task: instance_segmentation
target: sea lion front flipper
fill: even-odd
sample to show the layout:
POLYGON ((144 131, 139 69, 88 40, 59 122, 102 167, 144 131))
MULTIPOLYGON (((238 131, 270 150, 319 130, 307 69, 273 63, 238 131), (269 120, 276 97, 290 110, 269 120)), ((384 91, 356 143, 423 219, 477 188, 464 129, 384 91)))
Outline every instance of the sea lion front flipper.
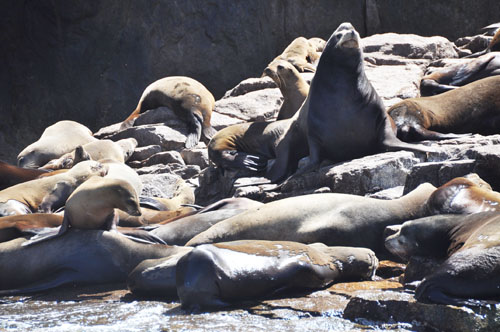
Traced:
POLYGON ((210 125, 203 128, 203 134, 206 139, 209 140, 217 133, 217 130, 215 129, 210 125))
POLYGON ((453 90, 458 88, 458 86, 454 86, 450 85, 442 84, 437 83, 435 80, 427 79, 423 79, 420 84, 420 88, 422 96, 428 96, 440 94, 448 91, 453 90))
POLYGON ((467 137, 471 136, 473 134, 463 134, 445 133, 441 133, 427 129, 419 125, 414 125, 416 126, 411 127, 413 138, 414 136, 416 140, 440 140, 460 138, 467 137))
POLYGON ((54 187, 51 192, 44 197, 41 204, 38 208, 38 212, 46 213, 50 213, 54 207, 58 208, 64 205, 67 199, 71 193, 73 191, 74 187, 66 181, 59 181, 54 187))
POLYGON ((316 71, 316 67, 313 65, 308 63, 302 66, 302 72, 310 72, 315 73, 316 71))
POLYGON ((192 148, 198 144, 200 140, 202 131, 202 120, 201 116, 198 115, 197 111, 191 111, 193 112, 189 112, 188 119, 188 128, 189 132, 185 143, 185 147, 188 148, 192 148))
POLYGON ((166 245, 167 243, 163 240, 155 235, 150 233, 149 231, 142 229, 135 229, 131 230, 127 229, 123 229, 118 232, 129 239, 139 243, 152 244, 161 244, 166 245))
POLYGON ((49 228, 45 228, 46 230, 41 231, 37 231, 37 235, 34 236, 25 242, 23 242, 21 246, 28 246, 45 241, 51 239, 56 238, 62 235, 67 231, 69 226, 69 222, 65 216, 62 223, 60 227, 49 228))

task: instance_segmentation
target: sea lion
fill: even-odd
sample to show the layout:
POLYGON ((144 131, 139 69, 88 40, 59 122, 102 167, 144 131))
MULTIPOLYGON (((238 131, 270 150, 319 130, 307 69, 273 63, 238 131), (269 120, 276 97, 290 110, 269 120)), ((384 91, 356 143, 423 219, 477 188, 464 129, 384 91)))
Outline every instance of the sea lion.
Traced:
POLYGON ((210 160, 217 166, 224 170, 230 170, 245 169, 251 172, 256 172, 265 170, 267 166, 267 160, 276 158, 276 149, 294 120, 292 119, 286 119, 272 122, 250 122, 232 125, 220 130, 210 141, 208 145, 208 155, 210 160))
POLYGON ((93 229, 116 230, 116 226, 118 222, 118 216, 115 212, 115 209, 120 209, 130 215, 137 216, 141 215, 138 196, 134 188, 128 181, 120 179, 93 176, 80 185, 69 197, 66 202, 65 206, 63 223, 58 231, 33 237, 22 245, 31 245, 57 237, 65 234, 68 228, 85 229, 93 229))
POLYGON ((281 180, 296 171, 300 159, 309 153, 309 164, 301 172, 310 170, 318 166, 322 160, 328 159, 333 162, 339 162, 381 152, 405 149, 410 151, 429 152, 434 150, 423 146, 408 144, 397 139, 394 129, 394 124, 385 111, 385 106, 366 76, 359 35, 350 23, 343 23, 333 33, 327 43, 319 61, 315 75, 312 80, 309 93, 293 125, 290 126, 290 132, 281 140, 281 144, 276 150, 277 157, 267 176, 274 182, 281 180), (304 141, 307 137, 307 148, 304 141))
POLYGON ((24 182, 36 179, 41 175, 49 172, 45 170, 33 169, 28 169, 15 166, 8 163, 0 160, 0 191, 14 185, 24 182))
POLYGON ((118 179, 123 180, 127 182, 135 189, 136 195, 140 195, 143 189, 143 185, 140 177, 134 169, 124 163, 118 162, 112 159, 101 159, 100 162, 107 167, 108 171, 105 177, 109 179, 118 179))
POLYGON ((30 230, 34 229, 50 227, 57 227, 61 225, 63 220, 63 216, 59 214, 49 213, 31 213, 33 214, 16 215, 0 217, 0 242, 6 242, 19 237, 26 235, 26 233, 30 233, 30 230))
POLYGON ((173 247, 162 245, 137 243, 115 232, 110 232, 99 230, 86 230, 70 229, 66 235, 52 240, 40 243, 36 246, 22 246, 26 239, 20 238, 0 244, 0 296, 38 292, 54 288, 66 284, 91 284, 124 282, 132 269, 145 259, 160 258, 191 250, 191 248, 173 247))
POLYGON ((78 186, 92 176, 104 176, 107 172, 107 168, 102 164, 98 162, 89 160, 78 164, 69 171, 51 176, 24 182, 0 191, 0 216, 5 216, 13 214, 21 214, 35 212, 49 212, 57 209, 63 206, 69 196, 78 186))
POLYGON ((302 37, 298 37, 292 41, 279 56, 276 57, 267 67, 271 66, 274 62, 282 60, 286 61, 290 63, 300 72, 307 72, 305 71, 315 72, 316 68, 313 64, 319 57, 319 55, 316 50, 318 46, 316 42, 310 43, 306 38, 302 37))
POLYGON ((422 96, 430 96, 442 93, 481 79, 492 76, 500 75, 500 52, 494 52, 479 57, 479 58, 453 65, 429 72, 421 79, 420 86, 420 91, 422 96))
POLYGON ((377 255, 386 253, 383 244, 383 232, 386 226, 401 223, 407 220, 427 215, 426 201, 436 188, 429 183, 425 183, 406 195, 394 200, 383 200, 353 195, 330 193, 305 195, 287 198, 271 202, 257 208, 250 209, 229 219, 222 221, 188 241, 186 245, 193 246, 202 244, 245 239, 257 239, 278 241, 294 241, 304 243, 322 242, 326 245, 364 247, 373 250, 377 255))
POLYGON ((165 211, 161 211, 145 208, 141 206, 141 216, 133 216, 123 211, 119 210, 114 211, 118 214, 118 226, 127 227, 138 227, 167 222, 176 218, 190 215, 195 214, 197 210, 191 207, 179 207, 178 209, 165 211))
POLYGON ((430 197, 427 203, 430 214, 467 214, 490 211, 500 211, 500 193, 490 190, 492 189, 483 188, 474 182, 464 177, 459 177, 451 180, 438 188, 430 197))
POLYGON ((71 152, 65 154, 59 158, 49 161, 48 163, 41 167, 41 169, 54 170, 65 168, 70 168, 79 162, 86 160, 92 160, 99 161, 105 159, 111 159, 117 162, 124 163, 133 152, 138 142, 133 138, 125 139, 115 142, 107 139, 94 141, 78 147, 71 152))
POLYGON ((283 102, 278 113, 277 120, 289 119, 294 115, 303 103, 309 91, 309 85, 293 65, 287 61, 279 60, 278 61, 274 61, 264 70, 264 74, 272 78, 280 90, 284 98, 283 102))
POLYGON ((216 132, 210 122, 212 113, 215 107, 215 100, 212 94, 199 82, 191 78, 182 76, 173 76, 160 79, 150 84, 144 91, 135 110, 124 121, 121 126, 121 130, 132 126, 139 115, 145 111, 163 106, 170 108, 179 117, 187 122, 189 133, 185 144, 186 148, 191 148, 197 145, 200 139, 202 133, 208 141, 216 132))
POLYGON ((500 282, 500 238, 498 230, 500 226, 500 212, 483 212, 469 215, 441 215, 409 221, 399 226, 398 232, 386 238, 386 247, 392 252, 406 258, 413 256, 445 257, 446 259, 434 272, 424 278, 416 290, 415 296, 418 301, 431 302, 461 306, 466 305, 474 306, 484 304, 481 300, 494 299, 498 300, 500 293, 498 286, 500 282))
POLYGON ((97 140, 92 136, 92 132, 85 126, 73 121, 64 120, 56 123, 46 128, 39 139, 22 150, 17 157, 17 163, 19 167, 28 168, 36 168, 44 165, 51 160, 61 157, 64 154, 73 151, 76 147, 97 140))
MULTIPOLYGON (((324 49, 326 45, 326 41, 323 39, 318 37, 308 38, 309 43, 316 49, 316 52, 323 52, 324 49)), ((319 60, 319 57, 318 58, 319 60)))
POLYGON ((497 90, 500 85, 500 76, 494 76, 479 80, 453 90, 435 96, 406 99, 392 106, 388 112, 396 124, 398 137, 404 140, 436 140, 460 137, 463 133, 476 133, 484 135, 499 133, 500 123, 500 95, 497 90))
MULTIPOLYGON (((481 56, 490 52, 493 52, 500 51, 500 29, 497 29, 496 32, 485 50, 472 54, 465 56, 465 58, 469 58, 481 56)), ((487 28, 489 27, 485 27, 485 29, 487 28)))
POLYGON ((243 300, 264 298, 284 292, 320 289, 334 282, 350 280, 372 279, 378 264, 377 258, 371 250, 364 248, 340 247, 328 247, 323 244, 304 245, 300 243, 281 241, 277 242, 256 240, 250 241, 239 241, 198 246, 178 260, 176 267, 176 278, 177 292, 183 309, 195 309, 221 307, 243 300))

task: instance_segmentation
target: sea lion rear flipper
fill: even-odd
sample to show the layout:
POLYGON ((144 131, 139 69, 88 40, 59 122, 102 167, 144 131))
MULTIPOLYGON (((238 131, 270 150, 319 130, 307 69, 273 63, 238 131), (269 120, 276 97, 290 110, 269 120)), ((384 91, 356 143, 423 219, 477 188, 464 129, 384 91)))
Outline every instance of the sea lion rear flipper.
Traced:
POLYGON ((207 140, 209 140, 218 132, 212 126, 208 126, 204 128, 203 129, 203 134, 207 140))
POLYGON ((164 204, 153 198, 145 196, 141 196, 139 197, 140 201, 140 207, 142 207, 152 209, 159 211, 167 211, 168 209, 164 204))
POLYGON ((28 246, 45 241, 51 239, 56 238, 62 235, 67 231, 69 226, 69 222, 65 216, 63 220, 62 225, 59 227, 49 228, 45 228, 45 230, 41 230, 36 233, 38 234, 34 236, 25 242, 22 243, 22 246, 28 246))

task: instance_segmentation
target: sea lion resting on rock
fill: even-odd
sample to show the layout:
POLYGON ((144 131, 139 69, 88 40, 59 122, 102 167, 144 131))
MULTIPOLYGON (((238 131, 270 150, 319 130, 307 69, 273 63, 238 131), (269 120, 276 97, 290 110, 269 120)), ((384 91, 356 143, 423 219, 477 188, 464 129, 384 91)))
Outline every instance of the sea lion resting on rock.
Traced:
POLYGON ((36 246, 22 246, 26 239, 20 238, 0 244, 0 296, 37 292, 51 289, 64 284, 91 284, 124 282, 132 269, 145 259, 160 258, 191 250, 191 248, 173 247, 162 245, 136 243, 117 233, 98 230, 82 230, 72 229, 64 236, 40 243, 36 246))
POLYGON ((500 95, 497 90, 500 85, 500 76, 493 76, 476 81, 459 88, 435 96, 406 99, 392 106, 388 111, 397 126, 398 137, 404 140, 436 140, 461 137, 453 133, 476 133, 484 135, 500 133, 500 95))
POLYGON ((279 241, 294 241, 304 243, 310 243, 321 242, 327 245, 342 246, 364 247, 373 250, 376 254, 384 253, 383 238, 383 232, 386 226, 401 223, 409 219, 425 216, 428 212, 426 202, 429 197, 436 188, 430 184, 426 183, 401 198, 392 200, 382 200, 354 195, 329 193, 298 196, 271 202, 257 208, 250 209, 245 212, 220 222, 191 239, 186 245, 193 246, 202 244, 245 239, 255 239, 279 241))
POLYGON ((439 94, 459 87, 484 78, 497 75, 500 75, 500 52, 495 52, 493 53, 486 54, 476 59, 470 60, 464 63, 461 63, 445 67, 428 73, 421 79, 420 86, 420 91, 422 96, 429 96, 439 94))
POLYGON ((78 163, 85 160, 92 160, 99 161, 103 159, 111 159, 117 162, 124 163, 133 152, 138 142, 133 138, 128 138, 115 142, 108 140, 97 140, 78 147, 73 151, 62 156, 58 159, 52 160, 40 168, 55 170, 65 168, 69 169, 78 163))
POLYGON ((17 215, 13 215, 0 218, 0 242, 6 242, 26 235, 26 233, 30 233, 34 229, 50 227, 57 227, 61 225, 64 217, 60 214, 48 213, 29 213, 31 214, 17 215))
POLYGON ((24 150, 20 152, 17 158, 18 166, 28 168, 36 168, 44 165, 51 160, 61 157, 64 154, 72 151, 77 147, 96 140, 92 135, 92 132, 86 127, 76 122, 67 120, 60 121, 46 128, 39 139, 35 142, 27 146, 24 150))
POLYGON ((409 221, 403 224, 391 227, 390 232, 394 233, 386 238, 386 247, 392 252, 406 259, 413 256, 447 257, 445 261, 432 273, 424 278, 421 284, 417 287, 415 295, 418 301, 457 305, 480 305, 485 302, 476 300, 500 299, 500 292, 498 286, 500 282, 500 212, 484 212, 468 215, 440 215, 409 221))
POLYGON ((176 283, 178 296, 184 309, 194 309, 226 306, 237 301, 269 297, 278 292, 319 289, 339 280, 352 280, 369 279, 373 276, 378 265, 378 260, 371 250, 363 248, 339 247, 328 247, 320 243, 308 245, 294 242, 253 241, 248 240, 199 246, 178 260, 176 267, 176 283))
POLYGON ((296 170, 300 159, 309 153, 309 163, 301 173, 314 168, 326 159, 336 162, 348 160, 380 152, 405 149, 413 151, 428 152, 433 150, 423 146, 405 143, 396 138, 394 124, 385 111, 385 106, 366 76, 359 35, 350 23, 343 23, 332 34, 320 58, 315 75, 312 80, 309 93, 295 121, 276 150, 277 160, 266 175, 274 182, 281 180, 296 170))
POLYGON ((185 144, 186 148, 191 148, 197 145, 200 139, 202 133, 209 140, 216 132, 210 124, 211 115, 215 107, 215 100, 212 94, 199 82, 191 78, 182 76, 173 76, 158 80, 150 84, 144 91, 140 99, 136 108, 122 124, 120 129, 124 129, 132 126, 139 115, 145 111, 163 106, 165 106, 174 111, 176 115, 187 122, 189 133, 185 144))
POLYGON ((41 175, 47 173, 47 170, 33 169, 28 169, 19 167, 0 160, 0 191, 14 185, 24 182, 36 179, 41 175))
POLYGON ((89 160, 79 163, 69 171, 51 176, 24 182, 0 191, 0 216, 5 216, 15 214, 23 214, 40 211, 41 212, 49 212, 57 209, 63 206, 70 194, 81 184, 93 175, 104 176, 107 172, 107 168, 102 164, 98 162, 89 160))
POLYGON ((309 92, 309 85, 293 65, 286 61, 278 60, 279 61, 274 61, 264 70, 264 74, 272 78, 280 90, 284 98, 283 102, 278 113, 277 120, 289 119, 294 115, 303 103, 309 92))

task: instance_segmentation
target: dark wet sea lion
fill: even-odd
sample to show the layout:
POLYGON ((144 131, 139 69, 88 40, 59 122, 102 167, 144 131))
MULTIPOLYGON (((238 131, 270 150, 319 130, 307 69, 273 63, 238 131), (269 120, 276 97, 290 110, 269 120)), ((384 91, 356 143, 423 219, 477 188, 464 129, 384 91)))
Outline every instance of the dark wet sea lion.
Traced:
POLYGON ((421 79, 420 86, 420 91, 422 96, 430 96, 442 93, 490 76, 500 75, 500 52, 486 54, 478 58, 466 62, 444 67, 444 68, 435 70, 427 74, 421 79))
POLYGON ((41 175, 47 173, 47 170, 32 169, 22 168, 8 163, 0 160, 0 191, 14 185, 24 182, 36 179, 41 175))
POLYGON ((386 246, 392 252, 406 258, 413 256, 445 257, 446 259, 434 272, 426 276, 416 290, 416 299, 423 302, 431 302, 461 306, 466 305, 472 306, 486 304, 481 300, 500 299, 500 292, 498 286, 500 282, 500 212, 483 212, 469 215, 440 215, 409 221, 397 227, 397 232, 386 239, 386 246))
POLYGON ((265 169, 267 165, 267 161, 276 157, 276 149, 293 121, 292 119, 288 119, 270 122, 253 122, 231 125, 219 131, 210 141, 208 145, 208 154, 211 161, 217 166, 225 170, 245 169, 254 172, 261 171, 265 169))
POLYGON ((186 121, 189 127, 189 133, 185 144, 186 148, 191 148, 197 145, 202 134, 209 140, 216 132, 211 125, 210 121, 212 112, 215 107, 215 100, 212 94, 199 82, 191 78, 182 76, 173 76, 160 79, 150 84, 144 91, 135 110, 122 123, 121 130, 132 126, 139 115, 145 111, 163 106, 165 106, 174 111, 177 116, 186 121))
POLYGON ((271 202, 257 208, 250 209, 245 212, 220 222, 191 239, 186 245, 193 246, 202 244, 245 239, 255 239, 279 241, 294 241, 304 243, 310 243, 321 242, 327 245, 363 247, 369 248, 379 254, 385 254, 383 234, 385 227, 392 224, 398 224, 407 220, 425 216, 428 212, 426 201, 435 189, 431 184, 426 183, 401 198, 392 200, 383 200, 347 194, 313 194, 287 198, 271 202))
POLYGON ((309 92, 309 85, 293 65, 286 61, 278 60, 280 61, 274 61, 264 70, 264 74, 272 78, 280 90, 284 98, 283 102, 278 113, 277 120, 289 119, 295 114, 303 103, 309 92))
POLYGON ((371 250, 363 248, 339 247, 328 247, 322 244, 305 245, 300 243, 283 241, 277 242, 269 241, 249 240, 198 246, 179 259, 176 268, 176 279, 177 291, 183 309, 198 309, 223 307, 235 302, 251 299, 267 298, 274 295, 278 292, 311 290, 320 289, 336 281, 368 279, 373 276, 378 265, 378 260, 371 250))
POLYGON ((64 120, 66 121, 60 121, 46 128, 39 139, 35 142, 27 146, 24 150, 20 152, 17 158, 18 166, 26 168, 36 168, 44 165, 51 160, 61 157, 64 154, 72 151, 77 147, 96 140, 92 135, 92 132, 85 126, 73 121, 64 120))
POLYGON ((104 176, 108 169, 99 162, 89 160, 78 164, 69 171, 51 176, 24 182, 0 191, 0 216, 4 216, 14 214, 21 214, 33 212, 49 212, 57 209, 63 206, 70 194, 82 183, 92 176, 104 176), (24 212, 19 210, 24 206, 24 212))
POLYGON ((475 133, 486 135, 500 133, 500 95, 497 90, 500 85, 500 76, 493 76, 476 81, 459 88, 435 96, 406 99, 392 106, 388 111, 397 126, 398 136, 404 140, 437 140, 460 137, 454 134, 475 133))
POLYGON ((96 284, 103 283, 124 282, 132 269, 145 259, 159 258, 190 250, 180 247, 175 247, 137 243, 115 232, 110 232, 99 230, 80 230, 72 229, 64 236, 40 243, 36 246, 22 246, 26 239, 20 238, 0 244, 0 296, 38 292, 47 290, 65 284, 96 284))

